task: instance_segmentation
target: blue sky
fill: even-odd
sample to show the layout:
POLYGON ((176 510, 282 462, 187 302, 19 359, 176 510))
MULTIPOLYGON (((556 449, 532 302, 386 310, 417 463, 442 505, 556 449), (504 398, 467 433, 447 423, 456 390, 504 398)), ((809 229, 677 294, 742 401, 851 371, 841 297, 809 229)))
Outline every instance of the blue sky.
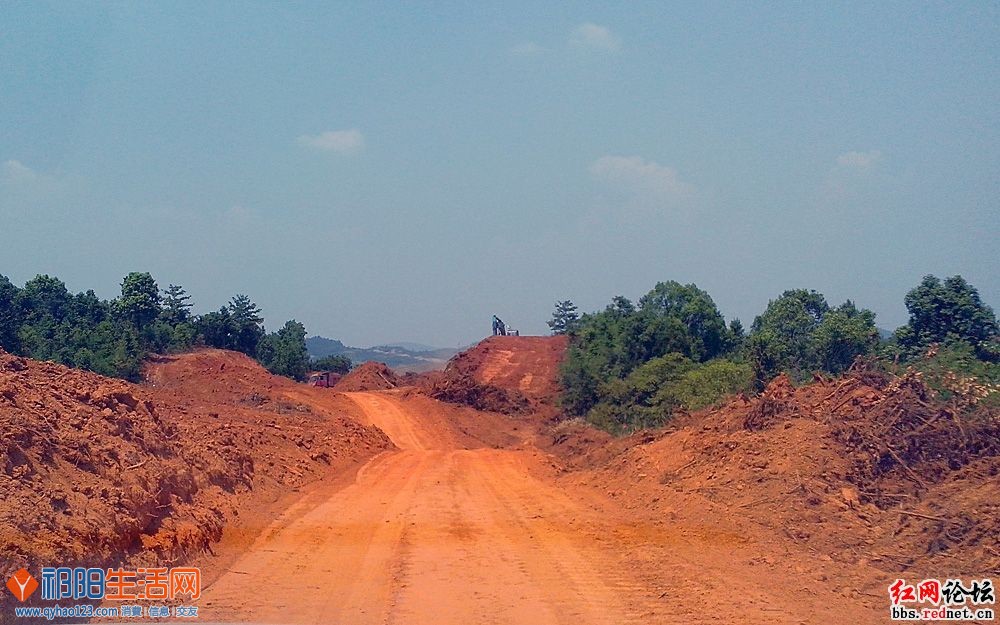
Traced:
POLYGON ((444 346, 468 343, 487 333, 494 312, 525 333, 542 333, 555 299, 571 298, 584 310, 600 309, 617 293, 636 298, 660 280, 692 281, 709 291, 726 316, 748 322, 786 288, 816 288, 835 304, 849 298, 878 312, 878 324, 892 329, 906 320, 903 296, 924 274, 965 275, 994 307, 1000 302, 1000 11, 998 3, 431 3, 264 3, 31 3, 5 3, 0 14, 0 272, 20 284, 39 272, 60 276, 70 288, 112 297, 128 270, 151 271, 160 283, 185 285, 201 311, 217 308, 238 291, 260 303, 272 328, 293 317, 316 333, 362 345, 406 339, 444 346))

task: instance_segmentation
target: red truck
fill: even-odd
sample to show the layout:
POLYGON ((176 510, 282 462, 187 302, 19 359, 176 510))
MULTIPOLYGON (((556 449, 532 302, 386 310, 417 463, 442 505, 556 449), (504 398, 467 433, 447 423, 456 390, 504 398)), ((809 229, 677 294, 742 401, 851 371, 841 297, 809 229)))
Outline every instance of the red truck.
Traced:
POLYGON ((323 372, 316 372, 309 375, 308 384, 312 386, 323 387, 333 387, 342 376, 341 374, 328 371, 323 372))

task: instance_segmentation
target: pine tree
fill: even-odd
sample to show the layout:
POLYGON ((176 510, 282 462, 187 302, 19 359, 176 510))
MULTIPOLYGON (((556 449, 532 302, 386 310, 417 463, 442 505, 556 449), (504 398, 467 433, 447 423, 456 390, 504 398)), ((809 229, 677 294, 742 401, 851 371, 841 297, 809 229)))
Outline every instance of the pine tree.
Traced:
POLYGON ((237 294, 230 302, 228 308, 232 323, 234 344, 233 348, 252 357, 256 357, 258 343, 265 334, 260 308, 247 296, 243 294, 237 294))
POLYGON ((162 306, 163 304, 163 312, 162 316, 163 320, 172 326, 188 321, 191 317, 190 311, 192 307, 190 301, 191 297, 186 292, 182 286, 170 284, 168 288, 163 291, 162 306))
POLYGON ((576 306, 569 300, 556 302, 552 319, 546 323, 550 328, 553 335, 561 335, 571 333, 576 327, 579 317, 576 306))

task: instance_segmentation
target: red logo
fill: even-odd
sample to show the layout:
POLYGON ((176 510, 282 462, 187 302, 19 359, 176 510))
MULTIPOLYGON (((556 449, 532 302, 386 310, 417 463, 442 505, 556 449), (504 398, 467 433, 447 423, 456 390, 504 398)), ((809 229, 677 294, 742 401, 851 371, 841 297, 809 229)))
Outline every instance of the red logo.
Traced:
POLYGON ((919 602, 929 601, 935 605, 939 604, 941 600, 941 582, 935 579, 923 580, 917 587, 918 597, 919 602))
POLYGON ((18 600, 22 602, 26 601, 38 587, 38 582, 30 574, 26 569, 22 568, 15 573, 8 581, 6 585, 18 600))

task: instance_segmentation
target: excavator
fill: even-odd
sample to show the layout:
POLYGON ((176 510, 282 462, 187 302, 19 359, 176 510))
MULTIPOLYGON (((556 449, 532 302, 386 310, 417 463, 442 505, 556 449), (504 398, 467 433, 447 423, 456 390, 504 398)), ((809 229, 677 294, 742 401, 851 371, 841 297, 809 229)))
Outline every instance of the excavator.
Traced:
POLYGON ((492 323, 493 333, 494 336, 519 336, 519 331, 508 327, 497 315, 493 315, 492 323))

